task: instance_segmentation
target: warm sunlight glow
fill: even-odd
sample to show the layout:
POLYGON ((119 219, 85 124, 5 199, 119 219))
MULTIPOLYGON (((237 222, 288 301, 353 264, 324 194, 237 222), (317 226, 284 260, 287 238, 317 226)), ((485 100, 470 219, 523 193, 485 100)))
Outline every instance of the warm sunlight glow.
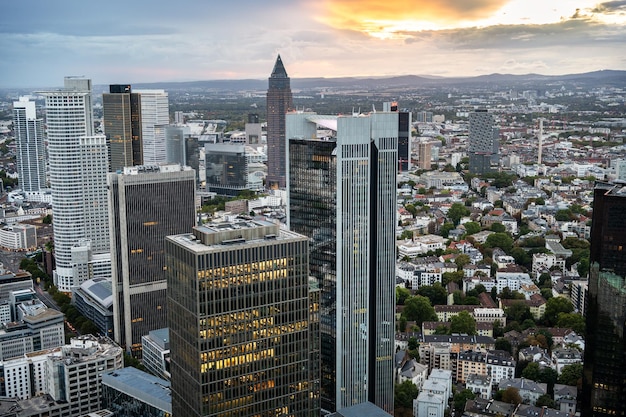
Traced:
POLYGON ((596 9, 597 0, 478 0, 462 1, 446 0, 381 2, 377 0, 328 0, 321 21, 338 29, 360 32, 379 39, 404 39, 411 38, 413 33, 423 31, 432 31, 476 27, 485 27, 499 25, 520 25, 527 24, 538 25, 555 23, 574 18, 591 19, 605 23, 622 24, 626 23, 626 17, 618 14, 607 15, 596 9))

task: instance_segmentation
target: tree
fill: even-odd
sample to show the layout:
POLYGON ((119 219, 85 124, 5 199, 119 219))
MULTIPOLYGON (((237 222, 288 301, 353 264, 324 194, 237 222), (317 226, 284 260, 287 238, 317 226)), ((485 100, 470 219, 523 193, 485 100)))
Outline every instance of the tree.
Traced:
POLYGON ((454 282, 461 283, 464 277, 463 271, 458 271, 454 272, 443 272, 442 277, 443 285, 447 285, 450 282, 454 282))
POLYGON ((396 287, 396 304, 400 305, 404 304, 406 299, 411 295, 411 293, 408 289, 401 287, 396 287))
POLYGON ((510 353, 512 353, 512 346, 510 341, 503 337, 498 337, 495 342, 495 349, 497 350, 501 350, 506 351, 510 353))
POLYGON ((455 226, 459 224, 461 218, 470 214, 470 210, 461 203, 453 203, 447 213, 447 216, 452 222, 455 226))
POLYGON ((552 394, 554 389, 554 385, 558 379, 558 375, 557 371, 549 367, 544 367, 546 368, 541 369, 538 381, 542 383, 546 383, 548 387, 548 392, 552 394))
POLYGON ((452 230, 456 227, 455 226, 453 223, 447 222, 443 224, 440 229, 440 235, 445 238, 447 238, 449 234, 450 230, 452 230))
POLYGON ((567 365, 562 368, 560 376, 558 378, 558 382, 561 384, 573 386, 577 386, 582 377, 583 371, 583 365, 580 363, 575 363, 573 364, 567 365))
POLYGON ((469 222, 462 224, 465 228, 467 235, 471 235, 477 233, 481 231, 481 225, 477 222, 469 222))
POLYGON ((505 226, 501 223, 493 223, 490 228, 490 230, 494 232, 501 233, 505 232, 506 230, 505 226))
POLYGON ((545 394, 541 396, 536 400, 535 405, 536 407, 540 407, 547 406, 545 407, 555 408, 556 404, 549 394, 545 394))
POLYGON ((521 374, 523 378, 535 381, 539 381, 541 371, 538 363, 534 362, 530 362, 523 370, 521 374))
POLYGON ((433 286, 423 286, 418 289, 417 294, 426 297, 430 300, 431 305, 443 305, 447 304, 447 292, 445 288, 439 282, 435 282, 433 286))
POLYGON ((555 325, 558 320, 559 313, 571 313, 574 309, 572 303, 567 299, 563 297, 554 297, 547 300, 546 305, 544 316, 544 320, 547 325, 555 325))
POLYGON ((403 230, 398 239, 400 240, 404 240, 411 239, 414 237, 414 234, 412 230, 403 230))
MULTIPOLYGON (((528 306, 524 303, 520 301, 516 301, 511 305, 505 309, 505 313, 508 319, 520 322, 522 322, 527 319, 532 319, 532 315, 528 306)), ((508 287, 504 288, 507 289, 508 287)))
POLYGON ((462 270, 464 266, 472 262, 468 254, 459 254, 455 259, 455 265, 456 263, 458 270, 462 270))
POLYGON ((568 221, 572 219, 573 215, 573 214, 570 209, 566 209, 562 210, 558 210, 555 215, 555 219, 558 221, 568 221))
POLYGON ((519 393, 519 390, 513 387, 507 387, 502 394, 502 399, 501 401, 506 403, 519 405, 522 401, 522 399, 519 393))
POLYGON ((418 295, 413 297, 409 297, 405 302, 405 307, 402 314, 410 321, 415 321, 418 326, 421 326, 424 321, 433 321, 437 320, 437 316, 428 298, 418 295))
POLYGON ((45 224, 51 224, 52 222, 52 215, 48 214, 42 218, 42 223, 45 224))
POLYGON ((395 386, 394 395, 394 401, 395 407, 400 407, 412 409, 413 405, 413 400, 416 399, 419 393, 417 386, 415 386, 411 380, 407 380, 395 386))
POLYGON ((472 335, 476 333, 476 322, 474 318, 466 311, 461 311, 460 313, 450 319, 450 334, 455 333, 472 335))
POLYGON ((453 399, 453 405, 456 411, 463 411, 468 400, 472 400, 476 398, 475 394, 469 389, 465 389, 454 394, 453 399))
POLYGON ((585 318, 581 315, 577 313, 559 313, 557 321, 557 327, 564 328, 569 328, 573 330, 578 334, 582 336, 586 335, 585 334, 586 324, 585 318))
POLYGON ((493 248, 497 247, 501 248, 505 252, 509 254, 513 247, 513 240, 508 234, 504 233, 494 233, 489 235, 486 240, 484 246, 487 248, 493 248))
POLYGON ((407 321, 406 317, 402 316, 398 319, 398 331, 401 332, 405 332, 406 330, 407 325, 407 321))

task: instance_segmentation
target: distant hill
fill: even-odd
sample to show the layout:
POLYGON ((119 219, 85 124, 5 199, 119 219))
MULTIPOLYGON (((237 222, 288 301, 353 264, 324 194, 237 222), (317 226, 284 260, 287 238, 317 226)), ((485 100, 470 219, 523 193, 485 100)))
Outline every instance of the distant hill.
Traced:
MULTIPOLYGON (((425 88, 473 86, 481 86, 488 87, 508 85, 512 88, 520 86, 530 87, 558 83, 572 83, 583 86, 626 86, 626 71, 610 70, 604 70, 585 73, 551 76, 536 74, 515 75, 497 73, 472 77, 436 77, 425 75, 420 76, 412 75, 385 77, 300 78, 291 78, 292 89, 306 91, 316 91, 328 89, 347 90, 365 90, 374 91, 383 89, 414 88, 425 88)), ((230 92, 239 91, 267 91, 267 79, 260 80, 252 79, 241 80, 215 80, 184 82, 140 83, 133 84, 133 88, 138 89, 158 88, 168 90, 201 91, 230 92)))

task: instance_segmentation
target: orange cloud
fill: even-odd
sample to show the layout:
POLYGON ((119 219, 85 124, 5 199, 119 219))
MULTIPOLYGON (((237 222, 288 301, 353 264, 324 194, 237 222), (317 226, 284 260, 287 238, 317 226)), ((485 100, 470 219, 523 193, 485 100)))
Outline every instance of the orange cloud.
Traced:
POLYGON ((392 34, 406 30, 418 30, 456 27, 455 23, 485 19, 507 4, 511 0, 430 0, 426 1, 404 0, 389 1, 371 0, 325 0, 325 12, 322 20, 335 28, 360 31, 374 36, 385 37, 380 35, 386 33, 392 34))

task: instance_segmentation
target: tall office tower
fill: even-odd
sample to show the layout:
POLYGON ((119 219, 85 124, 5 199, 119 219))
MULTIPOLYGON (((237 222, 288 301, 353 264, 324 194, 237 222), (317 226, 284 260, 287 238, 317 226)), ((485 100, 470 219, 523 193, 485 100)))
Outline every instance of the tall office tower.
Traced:
POLYGON ((91 80, 77 77, 66 77, 64 90, 42 92, 46 99, 46 116, 50 178, 52 200, 56 266, 54 273, 54 281, 60 291, 69 292, 72 288, 81 284, 80 278, 74 277, 72 265, 72 247, 80 241, 86 239, 91 240, 91 249, 96 253, 105 253, 109 251, 107 191, 106 175, 108 167, 106 141, 105 135, 94 136, 91 89, 91 80))
POLYGON ((319 397, 310 370, 315 368, 318 359, 310 356, 319 337, 311 323, 317 308, 311 301, 309 289, 308 238, 282 229, 278 225, 264 221, 235 220, 230 222, 217 222, 194 228, 192 233, 166 237, 166 250, 168 261, 168 319, 170 331, 172 414, 178 416, 319 416, 319 397))
POLYGON ((269 78, 269 87, 267 93, 267 139, 268 173, 266 181, 266 186, 272 189, 285 188, 286 154, 285 118, 286 112, 293 108, 293 102, 290 84, 290 79, 287 74, 279 54, 276 61, 271 75, 269 78))
POLYGON ((582 416, 626 416, 626 233, 626 187, 622 184, 597 183, 594 192, 593 212, 591 232, 590 267, 588 287, 588 303, 586 315, 586 332, 583 380, 582 416))
POLYGON ((291 113, 287 115, 288 158, 287 183, 289 196, 288 223, 292 231, 306 235, 310 241, 311 275, 319 281, 321 292, 320 310, 321 334, 321 386, 322 408, 332 412, 357 403, 370 401, 389 412, 393 411, 394 337, 395 227, 398 113, 392 112, 348 117, 325 116, 308 113, 291 113), (333 137, 316 138, 318 126, 333 132, 333 137))
POLYGON ((411 169, 411 131, 412 121, 411 123, 412 116, 411 112, 403 111, 399 111, 398 104, 397 102, 385 102, 383 105, 383 111, 390 112, 388 111, 398 112, 399 117, 398 134, 398 172, 404 172, 411 169))
POLYGON ((492 114, 485 110, 478 110, 469 114, 469 170, 471 173, 482 174, 491 171, 491 164, 498 163, 499 157, 499 130, 495 125, 495 120, 492 114))
POLYGON ((104 131, 109 149, 110 172, 114 172, 127 166, 142 165, 143 163, 141 106, 140 95, 132 92, 130 85, 117 85, 109 85, 109 93, 104 93, 102 97, 103 103, 103 117, 104 131))
POLYGON ((164 132, 166 148, 166 158, 165 162, 168 164, 173 164, 186 165, 186 152, 185 129, 181 126, 169 125, 164 127, 165 132, 164 132))
POLYGON ((166 154, 165 133, 164 126, 169 124, 169 108, 168 93, 163 90, 135 90, 140 95, 141 111, 143 162, 144 165, 153 165, 166 162, 166 154))
POLYGON ((248 114, 248 120, 245 125, 246 143, 250 145, 258 145, 261 143, 262 131, 262 126, 259 120, 258 114, 248 114))
POLYGON ((262 191, 263 187, 262 176, 256 175, 255 166, 258 166, 263 156, 246 145, 215 143, 217 144, 206 143, 205 148, 206 190, 210 192, 215 192, 221 195, 226 195, 237 196, 242 190, 262 191))
POLYGON ((187 232, 196 224, 195 197, 195 172, 189 168, 176 165, 162 165, 157 167, 142 166, 125 168, 122 174, 109 173, 109 187, 112 277, 113 289, 114 340, 136 357, 141 357, 141 338, 150 332, 167 326, 166 303, 166 263, 164 251, 165 236, 187 232))
POLYGON ((418 146, 418 165, 419 169, 426 170, 431 170, 432 150, 432 142, 420 142, 418 146))
POLYGON ((20 188, 27 194, 37 192, 46 187, 45 152, 43 134, 43 120, 36 117, 36 112, 35 103, 31 101, 26 97, 20 97, 19 101, 13 103, 14 128, 17 145, 17 161, 20 188))

